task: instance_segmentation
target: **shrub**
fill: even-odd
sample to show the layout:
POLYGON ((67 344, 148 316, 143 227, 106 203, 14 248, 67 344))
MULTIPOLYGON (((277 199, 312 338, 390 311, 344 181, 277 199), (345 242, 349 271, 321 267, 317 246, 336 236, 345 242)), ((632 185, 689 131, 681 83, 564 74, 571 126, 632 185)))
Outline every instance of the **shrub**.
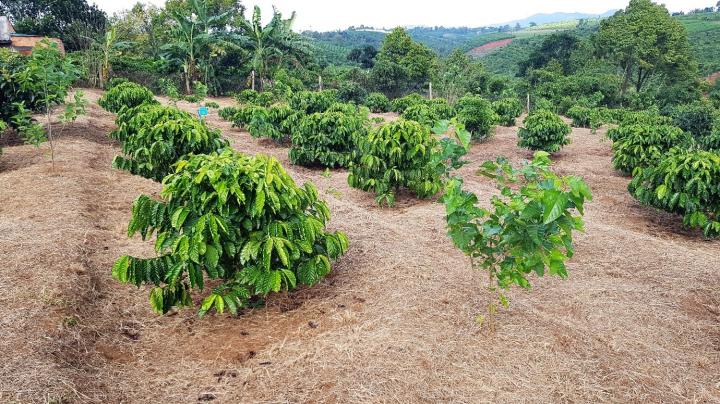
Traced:
POLYGON ((216 109, 220 108, 219 104, 218 103, 213 101, 210 101, 203 104, 208 108, 212 108, 216 109))
POLYGON ((336 91, 332 90, 325 90, 321 91, 301 91, 294 94, 291 98, 289 103, 290 107, 297 111, 303 112, 308 115, 313 113, 324 112, 337 101, 336 91))
POLYGON ((572 125, 575 127, 598 129, 604 122, 606 120, 601 109, 595 108, 584 107, 576 105, 568 109, 567 116, 572 119, 572 125))
POLYGON ((670 125, 656 125, 638 124, 621 126, 612 132, 614 139, 612 148, 613 152, 613 164, 614 168, 626 174, 632 173, 636 167, 647 167, 655 164, 674 148, 687 143, 690 139, 689 135, 681 129, 670 125))
POLYGON ((265 297, 270 293, 294 289, 297 284, 314 285, 331 271, 331 260, 338 258, 348 249, 348 239, 342 232, 330 233, 324 229, 330 215, 327 205, 319 199, 316 188, 310 182, 299 188, 275 158, 260 155, 251 157, 226 149, 220 153, 191 156, 177 163, 177 170, 165 180, 160 202, 142 194, 134 203, 128 229, 129 236, 139 232, 144 240, 157 234, 155 245, 158 258, 119 257, 112 269, 113 277, 122 282, 136 285, 151 284, 155 286, 150 293, 150 304, 157 313, 166 313, 173 307, 191 306, 190 289, 203 289, 206 280, 221 280, 204 299, 199 310, 200 316, 213 309, 222 314, 226 308, 234 315, 254 299, 265 297))
POLYGON ((253 102, 253 104, 260 106, 267 107, 273 104, 276 100, 275 96, 276 95, 271 92, 265 92, 265 91, 257 94, 257 96, 253 102))
POLYGON ((229 121, 234 121, 235 117, 239 110, 237 107, 223 107, 218 110, 218 114, 221 119, 229 121))
POLYGON ((209 153, 227 146, 228 142, 220 138, 220 131, 207 128, 204 123, 186 112, 167 106, 144 104, 131 109, 123 109, 117 119, 118 128, 110 135, 122 142, 122 151, 125 156, 116 156, 113 162, 113 166, 147 178, 159 181, 172 172, 172 166, 179 160, 189 154, 209 153))
POLYGON ((414 104, 407 108, 401 115, 404 119, 412 120, 431 127, 441 118, 432 108, 425 104, 414 104))
POLYGON ((441 180, 435 166, 436 161, 434 155, 439 144, 437 140, 430 132, 428 127, 413 121, 401 119, 371 129, 368 135, 359 139, 358 146, 358 160, 351 165, 348 180, 350 186, 377 194, 376 202, 380 204, 384 203, 391 207, 394 203, 395 191, 403 187, 408 189, 420 198, 425 198, 436 194, 441 189, 441 180))
POLYGON ((108 90, 115 87, 120 84, 129 82, 130 81, 126 78, 122 77, 114 77, 107 81, 105 85, 105 90, 108 90))
POLYGON ((459 122, 463 124, 468 131, 472 134, 473 139, 484 139, 490 136, 491 132, 498 120, 498 116, 495 113, 490 102, 479 96, 464 96, 458 100, 457 107, 457 117, 459 122))
POLYGON ((514 126, 517 117, 521 115, 523 111, 522 105, 518 99, 514 98, 506 98, 499 100, 492 103, 492 108, 499 118, 499 123, 504 126, 514 126))
MULTIPOLYGON (((487 270, 489 277, 489 289, 498 291, 499 302, 507 308, 508 303, 503 291, 514 284, 527 289, 531 287, 528 277, 534 273, 541 277, 546 273, 564 278, 568 277, 565 261, 572 257, 574 250, 572 241, 573 231, 583 231, 584 203, 592 199, 590 189, 580 177, 561 177, 553 173, 550 167, 550 160, 546 152, 536 152, 533 160, 519 169, 514 168, 505 158, 484 162, 479 173, 493 179, 501 193, 491 198, 490 210, 477 206, 478 199, 475 194, 462 190, 462 180, 454 177, 446 185, 443 200, 446 210, 448 233, 457 247, 470 257, 473 268, 487 270)), ((497 305, 493 302, 488 309, 491 314, 496 310, 497 305)))
POLYGON ((712 132, 706 136, 702 136, 698 141, 699 144, 704 150, 713 151, 720 154, 720 117, 715 123, 712 132))
POLYGON ((248 103, 253 104, 257 98, 259 93, 255 90, 249 89, 245 89, 241 91, 234 97, 237 102, 243 104, 248 103))
POLYGON ((338 167, 347 167, 351 161, 357 139, 364 136, 366 131, 365 122, 356 114, 348 114, 340 112, 323 112, 304 116, 291 134, 292 146, 289 152, 290 161, 294 164, 309 166, 338 167))
POLYGON ((401 114, 408 108, 413 105, 420 104, 424 104, 425 100, 420 94, 414 93, 398 98, 394 99, 391 103, 391 107, 392 111, 401 114))
POLYGON ((662 159, 654 165, 639 169, 628 187, 631 194, 641 203, 673 213, 683 215, 683 224, 688 227, 701 228, 706 237, 720 237, 720 155, 711 152, 692 150, 680 150, 662 159))
POLYGON ((354 82, 344 82, 338 90, 337 95, 338 100, 345 102, 350 102, 354 103, 358 105, 362 105, 368 95, 367 90, 358 84, 354 82))
POLYGON ((444 120, 448 120, 452 118, 456 115, 455 109, 450 105, 446 99, 442 98, 433 98, 435 99, 425 101, 425 104, 430 107, 433 113, 438 116, 439 119, 444 120))
POLYGON ((133 108, 145 103, 158 104, 154 97, 153 93, 147 88, 131 82, 123 82, 105 92, 98 102, 101 107, 110 112, 117 113, 123 108, 133 108))
POLYGON ((529 114, 523 122, 524 126, 519 129, 518 134, 519 139, 518 146, 532 150, 542 150, 551 153, 557 152, 565 145, 570 143, 568 136, 571 131, 570 126, 565 123, 560 116, 550 111, 544 110, 536 110, 529 114))
POLYGON ((365 101, 365 105, 369 108, 371 112, 376 113, 382 113, 390 111, 391 105, 389 99, 382 93, 376 92, 372 92, 366 97, 365 101))
POLYGON ((714 121, 717 115, 715 108, 708 102, 694 102, 696 103, 676 107, 672 113, 672 117, 674 125, 692 134, 695 138, 699 138, 710 133, 712 130, 714 121))

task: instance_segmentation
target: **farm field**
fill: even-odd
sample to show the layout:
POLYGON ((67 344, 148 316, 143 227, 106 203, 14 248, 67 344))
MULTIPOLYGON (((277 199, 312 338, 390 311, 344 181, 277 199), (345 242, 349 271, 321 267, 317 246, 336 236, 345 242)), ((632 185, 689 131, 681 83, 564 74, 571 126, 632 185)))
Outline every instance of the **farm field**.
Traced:
MULTIPOLYGON (((575 236, 576 255, 569 263, 570 279, 537 279, 533 292, 510 291, 510 308, 496 315, 494 332, 479 328, 473 318, 484 311, 493 295, 485 289, 486 279, 447 238, 444 206, 431 200, 420 200, 401 194, 392 210, 376 207, 373 195, 348 187, 346 169, 310 169, 289 164, 287 148, 266 139, 256 139, 210 113, 208 125, 220 128, 235 150, 250 154, 265 153, 278 158, 296 182, 314 181, 333 214, 328 228, 347 232, 351 247, 318 286, 269 296, 266 308, 245 310, 240 316, 214 315, 199 319, 194 310, 182 310, 166 316, 154 315, 147 302, 148 288, 137 289, 111 279, 110 267, 121 254, 152 256, 152 244, 125 235, 132 202, 141 192, 158 197, 162 184, 110 167, 121 147, 106 136, 113 129, 115 116, 97 107, 100 90, 86 89, 89 112, 67 127, 56 141, 55 170, 46 156, 47 144, 38 149, 5 137, 0 167, 0 237, 5 264, 0 267, 0 351, 9 352, 0 365, 2 402, 470 402, 641 402, 720 402, 720 289, 720 241, 705 241, 700 234, 682 228, 677 217, 639 204, 626 190, 629 179, 611 168, 611 144, 604 131, 573 128, 570 144, 552 158, 557 173, 581 175, 593 191, 594 200, 586 206, 586 232, 575 236)), ((460 170, 466 185, 486 203, 496 190, 491 182, 473 174, 482 162, 502 154, 517 162, 531 155, 517 147, 516 127, 497 127, 494 138, 474 144, 466 157, 471 163, 460 170)), ((222 106, 232 105, 231 98, 212 98, 222 106)), ((192 112, 195 105, 182 101, 177 106, 192 112)))

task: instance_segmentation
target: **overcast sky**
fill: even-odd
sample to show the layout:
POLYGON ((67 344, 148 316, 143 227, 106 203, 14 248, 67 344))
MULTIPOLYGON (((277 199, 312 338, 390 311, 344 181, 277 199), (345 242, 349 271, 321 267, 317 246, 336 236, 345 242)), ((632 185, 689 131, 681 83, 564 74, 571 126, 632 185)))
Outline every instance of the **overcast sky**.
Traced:
MULTIPOLYGON (((351 26, 367 25, 382 28, 417 25, 454 27, 459 26, 469 26, 474 27, 491 25, 524 18, 537 13, 568 12, 578 12, 599 14, 612 9, 624 8, 629 0, 455 0, 435 0, 429 1, 411 0, 248 0, 242 2, 248 9, 257 4, 262 8, 265 17, 270 16, 273 4, 284 14, 289 14, 293 11, 297 12, 295 29, 302 30, 309 29, 323 31, 347 28, 351 26)), ((665 3, 670 11, 690 10, 696 8, 703 8, 715 4, 718 0, 665 0, 656 2, 665 3)), ((113 0, 88 0, 94 2, 109 14, 131 7, 136 2, 113 0)), ((163 5, 166 0, 147 0, 143 2, 159 5, 163 5)))

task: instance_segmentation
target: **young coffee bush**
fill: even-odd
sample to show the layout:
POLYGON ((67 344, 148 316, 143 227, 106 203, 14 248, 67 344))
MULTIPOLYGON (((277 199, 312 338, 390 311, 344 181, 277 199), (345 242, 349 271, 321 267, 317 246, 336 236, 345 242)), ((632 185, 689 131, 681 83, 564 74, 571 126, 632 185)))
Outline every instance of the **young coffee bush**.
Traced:
POLYGON ((444 120, 449 120, 456 115, 456 110, 450 105, 446 99, 442 98, 436 98, 426 101, 425 103, 439 119, 444 120))
POLYGON ((567 116, 572 119, 572 126, 577 127, 596 129, 600 127, 607 119, 603 109, 599 108, 592 108, 576 105, 568 109, 567 116))
MULTIPOLYGON (((504 158, 485 162, 478 173, 495 180, 500 193, 492 197, 489 210, 477 205, 478 196, 462 189, 462 180, 454 177, 446 183, 443 199, 448 227, 448 233, 457 247, 470 257, 473 268, 488 271, 490 290, 497 291, 500 305, 507 307, 508 303, 503 291, 514 285, 528 289, 532 286, 528 278, 533 274, 541 276, 547 273, 565 279, 568 275, 565 262, 573 256, 573 232, 583 230, 584 203, 592 199, 589 187, 580 177, 560 177, 550 169, 550 160, 546 152, 536 152, 532 162, 527 162, 522 168, 515 168, 504 158)), ((495 312, 497 305, 493 302, 488 309, 491 314, 495 312)))
POLYGON ((408 108, 413 105, 420 104, 424 104, 425 100, 420 94, 414 93, 398 98, 394 99, 391 103, 391 110, 396 113, 401 114, 408 108))
POLYGON ((351 102, 361 106, 365 102, 365 98, 368 96, 367 90, 358 84, 353 82, 344 82, 340 87, 337 93, 337 97, 339 101, 347 103, 351 102))
POLYGON ((570 126, 564 122, 560 116, 550 111, 544 110, 537 110, 530 113, 523 122, 524 126, 519 129, 518 134, 519 139, 518 146, 532 150, 540 150, 552 153, 559 151, 565 145, 569 144, 570 140, 568 136, 571 132, 570 126))
POLYGON ((366 97, 364 105, 369 108, 371 112, 376 113, 384 113, 390 111, 391 105, 389 99, 382 93, 376 92, 372 92, 366 97))
POLYGON ((626 174, 631 174, 638 167, 647 167, 655 164, 674 148, 682 147, 690 142, 690 135, 679 128, 668 125, 640 125, 631 125, 621 126, 616 129, 616 140, 612 144, 613 156, 612 160, 614 168, 626 174))
POLYGON ((720 237, 720 155, 712 152, 693 150, 679 150, 674 153, 670 153, 653 165, 639 169, 628 187, 631 194, 641 203, 683 216, 683 222, 685 226, 702 229, 706 237, 720 237))
POLYGON ((122 110, 122 116, 118 120, 118 128, 111 136, 121 141, 123 156, 116 156, 113 162, 113 166, 150 179, 160 181, 173 171, 172 167, 179 160, 189 154, 209 153, 228 146, 227 141, 220 138, 220 130, 211 130, 202 122, 190 114, 176 108, 157 105, 142 105, 130 110, 122 110))
POLYGON ((218 114, 221 119, 228 121, 234 121, 239 109, 236 107, 223 107, 218 110, 218 114))
POLYGON ((703 136, 698 140, 698 144, 705 150, 720 153, 720 117, 715 123, 713 129, 709 135, 703 136))
POLYGON ((110 112, 117 113, 123 108, 132 108, 145 103, 155 104, 159 103, 154 98, 153 93, 148 89, 140 85, 130 82, 123 82, 107 90, 97 102, 101 107, 110 112))
POLYGON ((497 115, 494 111, 490 102, 479 96, 464 96, 458 100, 457 107, 457 119, 472 135, 473 139, 480 140, 487 138, 491 135, 492 131, 499 119, 497 115))
POLYGON ((718 116, 718 112, 710 102, 704 101, 699 101, 694 103, 676 107, 672 113, 672 117, 674 125, 692 134, 695 138, 699 138, 708 134, 712 131, 714 121, 718 116))
POLYGON ((310 182, 299 188, 275 158, 259 155, 251 157, 226 149, 221 152, 191 156, 177 163, 176 171, 165 179, 160 202, 142 194, 134 203, 128 229, 129 237, 139 232, 144 240, 156 235, 155 250, 158 256, 154 258, 120 257, 113 266, 112 277, 124 283, 155 285, 150 293, 150 304, 157 313, 167 313, 172 307, 192 306, 191 289, 203 290, 208 280, 219 280, 200 304, 199 314, 203 315, 213 309, 222 314, 226 309, 234 314, 254 300, 265 297, 270 293, 293 289, 299 284, 314 285, 331 271, 331 261, 344 254, 348 247, 347 236, 340 232, 331 233, 324 230, 330 214, 327 205, 319 199, 316 188, 310 182))
POLYGON ((356 147, 357 139, 365 136, 366 130, 366 122, 357 114, 348 114, 341 112, 324 112, 316 113, 303 117, 293 131, 291 136, 292 146, 289 152, 290 161, 294 164, 309 166, 338 167, 348 167, 356 147))
POLYGON ((400 119, 371 129, 368 135, 359 139, 358 146, 358 159, 351 165, 348 180, 349 186, 377 194, 376 203, 390 206, 394 204, 396 190, 406 188, 422 199, 435 195, 440 189, 442 184, 440 175, 436 169, 436 155, 439 145, 438 141, 431 133, 428 127, 414 121, 400 119))
POLYGON ((338 101, 336 90, 324 90, 322 91, 300 91, 292 95, 289 103, 290 107, 299 112, 303 112, 308 115, 313 113, 324 112, 331 106, 338 101))
POLYGON ((255 90, 250 89, 246 89, 241 91, 235 97, 236 101, 241 104, 251 104, 255 103, 259 93, 255 90))
POLYGON ((432 108, 425 104, 414 104, 407 108, 400 116, 406 119, 412 120, 428 126, 433 127, 436 122, 441 119, 440 117, 432 108))
POLYGON ((492 103, 492 108, 499 118, 499 124, 501 125, 510 127, 515 125, 516 118, 522 114, 523 108, 519 100, 515 98, 503 98, 505 99, 498 100, 492 103))
POLYGON ((297 125, 304 114, 293 110, 288 104, 282 103, 280 104, 275 104, 268 108, 268 115, 269 121, 275 128, 273 139, 277 141, 286 140, 291 134, 293 130, 297 125))

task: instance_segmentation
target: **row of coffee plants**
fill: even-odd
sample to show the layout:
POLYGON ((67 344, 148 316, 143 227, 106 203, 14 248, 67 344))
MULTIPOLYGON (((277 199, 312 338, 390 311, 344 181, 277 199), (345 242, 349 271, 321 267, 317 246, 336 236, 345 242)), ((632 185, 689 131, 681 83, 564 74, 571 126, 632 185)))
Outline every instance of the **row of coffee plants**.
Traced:
POLYGON ((629 118, 608 130, 608 136, 613 142, 613 164, 616 169, 633 177, 628 189, 632 196, 642 203, 683 217, 685 227, 701 229, 705 237, 720 237, 720 153, 720 121, 717 111, 708 103, 701 102, 677 107, 669 117, 647 113, 630 113, 629 118))
POLYGON ((348 251, 348 239, 344 233, 324 230, 330 215, 326 203, 319 199, 317 189, 310 183, 298 187, 276 159, 262 155, 248 156, 231 150, 219 131, 207 128, 204 122, 174 107, 160 105, 137 86, 121 84, 106 93, 102 106, 118 111, 117 128, 110 135, 121 142, 124 156, 119 156, 112 162, 115 166, 164 183, 160 201, 142 194, 134 203, 128 229, 129 236, 139 233, 144 240, 155 235, 156 258, 122 256, 113 265, 112 274, 119 281, 136 285, 153 285, 150 295, 151 308, 161 314, 174 308, 192 305, 191 290, 203 290, 209 280, 214 285, 200 305, 199 314, 203 315, 209 311, 238 313, 242 308, 256 305, 270 293, 293 289, 300 285, 314 285, 331 271, 331 261, 348 251))

